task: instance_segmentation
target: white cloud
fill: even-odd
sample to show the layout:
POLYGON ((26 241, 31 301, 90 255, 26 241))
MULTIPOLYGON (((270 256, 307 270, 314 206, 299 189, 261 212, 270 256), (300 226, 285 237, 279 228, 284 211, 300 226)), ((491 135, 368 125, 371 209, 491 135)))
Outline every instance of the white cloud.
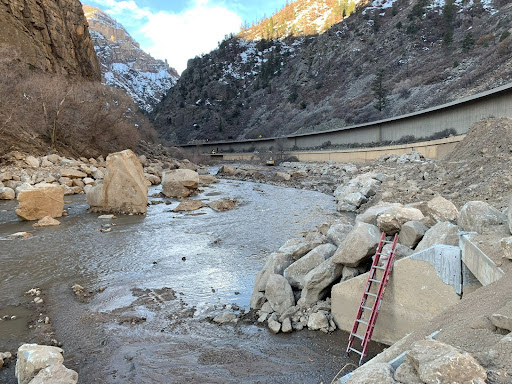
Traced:
POLYGON ((121 1, 115 0, 102 0, 103 4, 109 8, 105 10, 118 20, 121 24, 136 25, 138 30, 131 34, 139 38, 142 47, 155 57, 161 59, 167 59, 170 65, 175 68, 181 73, 186 67, 188 59, 215 49, 219 41, 223 40, 225 35, 239 30, 243 19, 236 13, 223 6, 214 5, 208 0, 192 0, 190 8, 178 13, 163 11, 154 12, 147 8, 140 8, 134 0, 121 1))

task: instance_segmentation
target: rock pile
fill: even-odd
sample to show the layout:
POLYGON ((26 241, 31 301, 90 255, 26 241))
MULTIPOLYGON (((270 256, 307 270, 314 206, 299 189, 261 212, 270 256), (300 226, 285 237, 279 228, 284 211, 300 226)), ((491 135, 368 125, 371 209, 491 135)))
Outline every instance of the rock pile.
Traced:
MULTIPOLYGON (((398 234, 400 239, 396 249, 396 258, 399 259, 438 244, 459 246, 459 228, 454 222, 470 223, 467 228, 474 230, 482 229, 480 213, 467 208, 476 204, 472 201, 462 208, 460 213, 454 204, 440 195, 428 201, 405 205, 381 202, 355 217, 355 223, 347 221, 321 225, 316 231, 309 232, 301 238, 290 240, 269 256, 262 270, 257 274, 251 301, 251 309, 257 311, 259 323, 266 323, 273 332, 299 330, 306 327, 329 332, 336 328, 330 313, 330 289, 334 284, 357 276, 367 271, 377 248, 382 231, 390 241, 393 235, 398 234)), ((478 206, 484 206, 501 220, 490 220, 483 226, 488 229, 490 225, 501 225, 503 218, 484 203, 479 202, 478 206)), ((382 251, 388 252, 391 245, 386 245, 382 251)))

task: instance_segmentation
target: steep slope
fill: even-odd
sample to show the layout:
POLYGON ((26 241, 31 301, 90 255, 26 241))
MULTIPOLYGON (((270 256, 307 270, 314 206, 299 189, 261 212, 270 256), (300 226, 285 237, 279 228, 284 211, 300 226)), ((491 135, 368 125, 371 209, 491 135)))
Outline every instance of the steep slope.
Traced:
POLYGON ((247 40, 258 40, 265 39, 270 40, 293 36, 311 35, 321 33, 329 29, 332 25, 337 23, 354 12, 357 4, 360 0, 300 0, 286 4, 284 8, 280 10, 270 17, 262 20, 254 25, 242 29, 238 36, 247 40))
POLYGON ((0 48, 5 51, 4 55, 14 56, 31 67, 54 73, 84 77, 90 79, 99 80, 101 75, 98 62, 89 33, 87 22, 84 17, 80 2, 76 0, 3 0, 0 4, 0 48))
POLYGON ((512 4, 505 0, 374 0, 360 6, 354 13, 319 36, 253 41, 235 37, 222 42, 215 51, 190 61, 180 80, 156 108, 152 117, 162 138, 179 143, 205 140, 253 138, 332 129, 408 113, 441 104, 502 85, 512 80, 512 40, 509 29, 512 24, 512 4), (382 90, 379 111, 375 94, 378 87, 382 90))
POLYGON ((136 102, 142 109, 148 112, 152 110, 154 105, 160 101, 162 97, 176 82, 179 76, 175 69, 168 66, 165 62, 155 59, 141 49, 139 45, 120 24, 99 9, 84 4, 83 9, 88 21, 95 49, 100 61, 103 78, 105 83, 125 90, 136 102))

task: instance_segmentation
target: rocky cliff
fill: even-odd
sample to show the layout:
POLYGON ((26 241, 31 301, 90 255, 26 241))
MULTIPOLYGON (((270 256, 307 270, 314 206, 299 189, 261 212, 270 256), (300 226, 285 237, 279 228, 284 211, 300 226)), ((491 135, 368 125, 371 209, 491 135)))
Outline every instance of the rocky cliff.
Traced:
POLYGON ((55 73, 83 77, 98 81, 101 77, 99 65, 89 33, 87 21, 84 16, 80 2, 75 0, 0 0, 0 48, 9 55, 14 55, 31 68, 36 68, 55 73))
POLYGON ((512 81, 512 4, 505 0, 374 0, 360 3, 355 12, 320 35, 254 40, 240 35, 223 41, 215 51, 191 61, 180 79, 154 111, 153 120, 162 138, 179 143, 206 140, 256 138, 332 129, 395 116, 435 106, 499 86, 512 81))
POLYGON ((136 101, 140 108, 148 112, 152 110, 155 104, 159 102, 164 94, 175 84, 179 76, 175 69, 168 66, 165 62, 155 59, 141 49, 139 45, 129 34, 122 25, 100 10, 91 6, 83 5, 85 15, 89 23, 91 34, 100 63, 103 80, 106 84, 123 89, 136 101))

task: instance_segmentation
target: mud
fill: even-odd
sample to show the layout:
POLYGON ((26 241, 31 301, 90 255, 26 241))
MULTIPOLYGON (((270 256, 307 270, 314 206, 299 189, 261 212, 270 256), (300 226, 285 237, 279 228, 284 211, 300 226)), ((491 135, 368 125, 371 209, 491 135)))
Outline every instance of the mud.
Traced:
MULTIPOLYGON (((0 202, 0 312, 19 314, 7 328, 0 322, 0 350, 13 352, 24 342, 63 344, 66 366, 79 372, 80 383, 265 383, 312 383, 329 382, 347 362, 344 352, 348 335, 338 331, 328 336, 319 332, 302 331, 287 335, 273 335, 265 328, 253 325, 248 310, 254 277, 261 268, 266 256, 301 231, 310 229, 330 219, 335 210, 333 198, 317 192, 230 180, 207 188, 195 198, 208 202, 219 199, 237 199, 239 208, 226 212, 215 212, 206 206, 193 215, 171 212, 179 202, 149 205, 147 216, 120 216, 114 219, 98 219, 98 214, 88 213, 84 196, 73 196, 59 227, 33 229, 31 223, 19 221, 14 213, 15 202, 0 202), (236 325, 219 326, 211 323, 211 318, 228 307, 240 315, 241 321, 236 325), (36 305, 26 291, 39 286, 44 293, 44 302, 36 305), (20 231, 31 232, 34 236, 26 240, 7 240, 8 235, 20 231), (72 288, 76 283, 83 287, 82 296, 76 294, 72 288)), ((0 383, 14 384, 14 363, 0 370, 0 383)), ((152 188, 149 195, 158 196, 159 188, 152 188)), ((370 355, 381 349, 373 346, 370 355)), ((152 201, 166 201, 153 196, 152 201)))

